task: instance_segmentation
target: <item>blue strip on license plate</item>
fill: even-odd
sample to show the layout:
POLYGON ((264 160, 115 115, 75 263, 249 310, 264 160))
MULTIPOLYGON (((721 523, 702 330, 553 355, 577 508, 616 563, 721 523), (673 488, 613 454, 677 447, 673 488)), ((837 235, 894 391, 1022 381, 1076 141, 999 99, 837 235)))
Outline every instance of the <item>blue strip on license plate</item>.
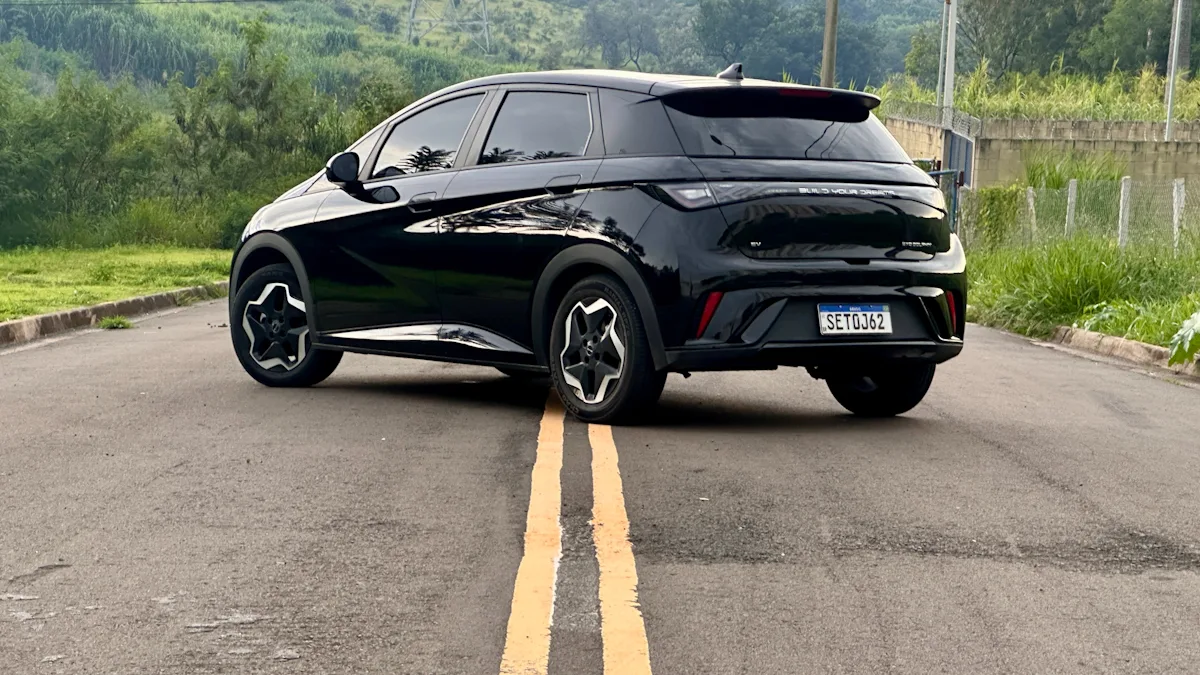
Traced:
POLYGON ((879 312, 888 312, 888 306, 881 304, 863 304, 859 305, 847 304, 819 304, 817 309, 821 312, 832 313, 856 313, 879 312))

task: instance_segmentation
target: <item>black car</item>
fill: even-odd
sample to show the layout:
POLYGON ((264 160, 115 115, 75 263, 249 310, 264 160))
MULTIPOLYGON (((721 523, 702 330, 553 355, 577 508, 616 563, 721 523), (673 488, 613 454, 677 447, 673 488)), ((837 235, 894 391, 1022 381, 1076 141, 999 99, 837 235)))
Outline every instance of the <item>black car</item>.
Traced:
POLYGON ((586 70, 498 75, 454 85, 410 105, 331 160, 323 171, 259 211, 246 228, 232 266, 230 311, 236 355, 252 377, 269 386, 311 386, 329 377, 346 351, 493 366, 512 377, 550 376, 567 408, 581 420, 614 423, 643 412, 658 399, 668 373, 806 367, 848 410, 863 416, 891 416, 911 410, 926 395, 936 366, 962 351, 966 300, 965 257, 936 183, 917 167, 871 112, 880 100, 864 93, 743 79, 738 65, 713 78, 586 70))

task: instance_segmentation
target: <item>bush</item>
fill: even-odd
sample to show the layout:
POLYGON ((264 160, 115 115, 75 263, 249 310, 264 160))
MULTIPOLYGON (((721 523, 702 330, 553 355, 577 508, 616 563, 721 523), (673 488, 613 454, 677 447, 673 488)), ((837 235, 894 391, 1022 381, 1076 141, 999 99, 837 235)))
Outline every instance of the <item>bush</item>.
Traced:
POLYGON ((1122 250, 1108 239, 1080 235, 1034 248, 1000 248, 972 251, 969 268, 974 317, 981 322, 1039 337, 1049 336, 1057 326, 1089 322, 1099 330, 1164 344, 1169 338, 1168 326, 1178 326, 1179 319, 1170 319, 1182 299, 1200 289, 1200 252, 1177 256, 1152 246, 1122 250), (1169 317, 1154 324, 1137 325, 1136 318, 1149 314, 1169 317))
POLYGON ((972 245, 993 248, 1014 242, 1017 235, 1019 218, 1024 208, 1025 190, 1019 186, 983 188, 973 191, 971 200, 964 206, 963 213, 964 229, 968 230, 972 245))

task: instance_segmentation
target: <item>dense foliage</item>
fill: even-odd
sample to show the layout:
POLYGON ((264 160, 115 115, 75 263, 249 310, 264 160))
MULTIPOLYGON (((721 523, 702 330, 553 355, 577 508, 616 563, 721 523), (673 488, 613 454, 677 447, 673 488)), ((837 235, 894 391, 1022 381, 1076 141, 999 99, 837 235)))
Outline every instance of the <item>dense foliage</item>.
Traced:
POLYGON ((30 48, 19 40, 0 52, 0 244, 49 243, 89 246, 116 243, 162 242, 193 246, 227 245, 259 206, 314 171, 329 157, 384 117, 412 100, 412 92, 402 81, 367 79, 350 106, 315 88, 277 52, 267 51, 267 27, 258 20, 241 25, 242 50, 188 79, 179 73, 166 86, 140 90, 129 76, 107 84, 94 71, 78 70, 68 62, 59 72, 49 96, 30 93, 30 76, 16 65, 30 48))
MULTIPOLYGON (((964 0, 960 0, 960 29, 961 47, 957 67, 970 71, 984 61, 993 76, 1011 73, 1045 73, 1055 68, 1100 79, 1114 69, 1134 73, 1148 65, 1160 75, 1167 69, 1174 0, 964 0)), ((938 60, 919 57, 938 47, 938 32, 935 28, 915 34, 912 46, 914 53, 906 64, 907 72, 929 88, 936 83, 938 60)), ((1189 37, 1200 17, 1190 11, 1191 0, 1185 0, 1185 44, 1181 59, 1185 71, 1200 65, 1200 54, 1191 54, 1189 37)))

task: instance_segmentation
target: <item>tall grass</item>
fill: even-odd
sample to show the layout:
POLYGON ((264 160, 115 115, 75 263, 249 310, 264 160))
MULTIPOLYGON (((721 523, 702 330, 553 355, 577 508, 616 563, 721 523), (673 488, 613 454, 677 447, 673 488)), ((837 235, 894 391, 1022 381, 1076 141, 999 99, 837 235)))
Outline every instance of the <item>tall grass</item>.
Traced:
MULTIPOLYGON (((955 88, 955 107, 979 118, 1012 118, 1080 120, 1164 120, 1166 113, 1164 102, 1167 78, 1159 75, 1150 66, 1135 74, 1115 70, 1100 79, 1055 68, 1046 74, 1009 73, 997 79, 988 74, 987 63, 982 63, 976 70, 959 79, 955 88)), ((922 87, 914 78, 896 77, 872 91, 885 99, 932 104, 936 103, 936 91, 922 87)), ((1180 80, 1176 90, 1176 118, 1184 120, 1200 120, 1200 80, 1180 80)))
POLYGON ((969 268, 973 320, 1038 337, 1049 336, 1057 326, 1078 324, 1097 330, 1166 346, 1185 318, 1200 308, 1200 252, 1190 250, 1175 256, 1169 249, 1152 246, 1121 249, 1109 238, 1081 235, 1032 247, 1012 247, 972 250, 969 268))

